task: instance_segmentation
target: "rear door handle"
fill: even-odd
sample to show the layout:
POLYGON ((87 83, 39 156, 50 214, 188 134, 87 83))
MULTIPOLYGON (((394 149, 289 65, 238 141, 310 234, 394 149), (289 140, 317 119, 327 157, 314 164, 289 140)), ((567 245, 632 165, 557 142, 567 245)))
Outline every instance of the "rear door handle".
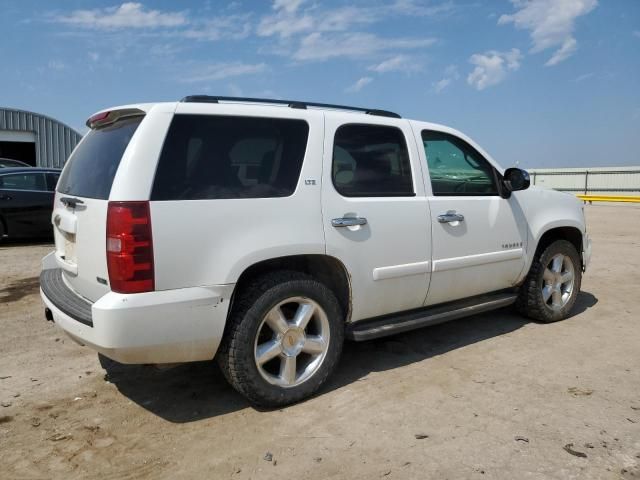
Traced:
POLYGON ((13 198, 10 196, 5 194, 1 194, 3 195, 0 195, 0 200, 10 200, 13 198))
POLYGON ((363 217, 343 217, 341 218, 334 218, 331 222, 333 227, 346 227, 363 225, 367 225, 367 219, 363 217))
POLYGON ((85 203, 81 200, 77 198, 71 197, 64 197, 60 198, 60 200, 64 205, 71 208, 75 208, 79 204, 83 204, 85 203))
POLYGON ((464 215, 456 213, 457 212, 447 212, 447 213, 439 215, 438 214, 437 220, 438 218, 438 222, 442 223, 459 222, 464 221, 464 215))

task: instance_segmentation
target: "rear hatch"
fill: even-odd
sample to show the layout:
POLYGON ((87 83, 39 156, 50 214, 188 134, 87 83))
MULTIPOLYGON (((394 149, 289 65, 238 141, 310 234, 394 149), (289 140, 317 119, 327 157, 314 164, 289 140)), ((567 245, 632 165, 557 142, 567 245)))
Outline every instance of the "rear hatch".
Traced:
POLYGON ((144 112, 132 109, 100 113, 87 122, 92 129, 83 139, 69 159, 58 182, 52 217, 54 228, 55 254, 58 265, 62 268, 65 282, 77 293, 93 303, 109 291, 106 252, 106 230, 108 201, 114 178, 126 149, 143 118, 144 112))

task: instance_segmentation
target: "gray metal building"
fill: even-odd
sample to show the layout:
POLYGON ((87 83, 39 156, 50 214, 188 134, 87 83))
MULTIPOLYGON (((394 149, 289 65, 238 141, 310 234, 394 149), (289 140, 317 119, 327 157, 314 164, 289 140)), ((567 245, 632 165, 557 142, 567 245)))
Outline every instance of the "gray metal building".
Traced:
POLYGON ((0 158, 11 158, 22 161, 34 166, 51 167, 62 167, 76 145, 83 138, 78 132, 66 125, 47 116, 26 111, 0 107, 0 158))
POLYGON ((598 167, 576 168, 556 168, 530 169, 531 183, 535 185, 578 194, 605 195, 627 195, 636 196, 640 194, 640 166, 629 166, 627 167, 598 167))

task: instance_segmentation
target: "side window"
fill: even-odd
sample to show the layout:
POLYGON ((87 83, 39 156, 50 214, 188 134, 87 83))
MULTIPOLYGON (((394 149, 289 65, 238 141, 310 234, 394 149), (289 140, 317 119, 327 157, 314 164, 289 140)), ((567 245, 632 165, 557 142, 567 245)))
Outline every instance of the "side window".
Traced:
POLYGON ((494 169, 475 149, 459 138, 449 134, 435 131, 423 130, 422 137, 434 196, 499 195, 494 169))
POLYGON ((0 188, 12 190, 46 191, 45 175, 41 173, 28 173, 24 174, 15 174, 0 176, 0 188))
POLYGON ((283 197, 292 195, 297 185, 305 153, 309 130, 308 124, 303 120, 270 118, 180 114, 174 117, 160 157, 151 197, 152 200, 185 200, 283 197))
POLYGON ((404 135, 398 128, 374 125, 351 124, 342 126, 335 133, 332 169, 332 178, 335 188, 341 195, 349 197, 393 196, 413 196, 414 192, 409 157, 404 135))

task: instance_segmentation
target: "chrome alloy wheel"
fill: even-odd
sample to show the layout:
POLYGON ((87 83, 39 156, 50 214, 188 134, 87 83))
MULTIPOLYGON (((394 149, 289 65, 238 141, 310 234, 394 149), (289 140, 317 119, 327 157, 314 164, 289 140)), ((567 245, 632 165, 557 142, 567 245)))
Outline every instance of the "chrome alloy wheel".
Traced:
POLYGON ((552 310, 557 311, 563 308, 570 300, 574 287, 575 277, 574 266, 570 257, 562 254, 556 254, 550 261, 546 267, 543 275, 542 296, 545 303, 552 310))
POLYGON ((259 373, 268 383, 287 388, 298 386, 312 376, 321 366, 328 350, 330 333, 329 321, 325 312, 319 304, 309 298, 301 297, 293 297, 280 302, 269 311, 258 328, 254 348, 254 358, 259 373))

